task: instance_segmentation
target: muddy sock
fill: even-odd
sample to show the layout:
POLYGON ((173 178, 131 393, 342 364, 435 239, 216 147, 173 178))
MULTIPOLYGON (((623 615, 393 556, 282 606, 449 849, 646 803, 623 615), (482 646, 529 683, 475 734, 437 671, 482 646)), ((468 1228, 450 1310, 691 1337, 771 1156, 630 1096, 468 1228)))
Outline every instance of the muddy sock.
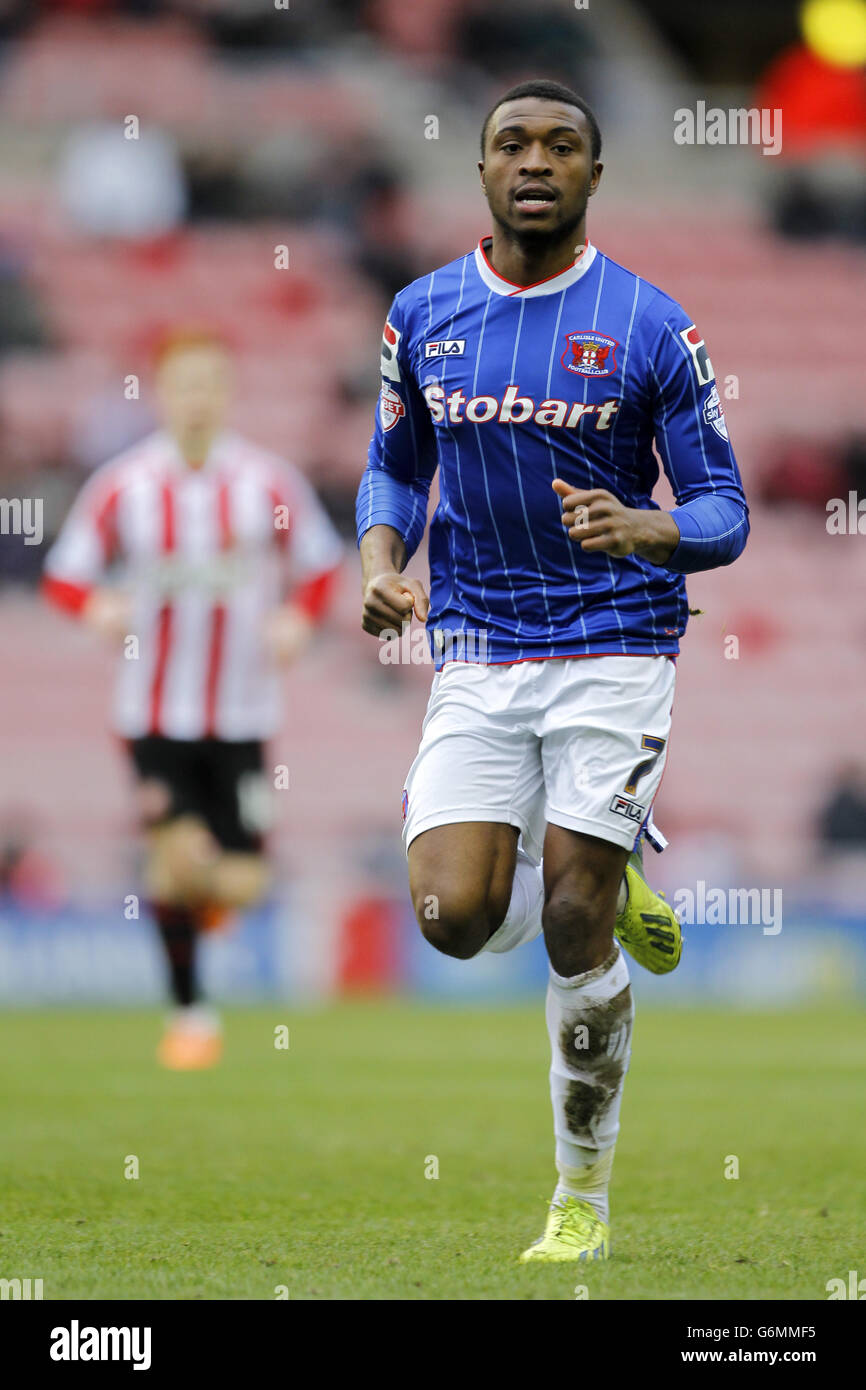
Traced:
POLYGON ((550 969, 546 1013, 552 1056, 550 1080, 559 1181, 553 1200, 568 1194, 589 1202, 603 1220, 608 1220, 608 1184, 619 1123, 619 1114, 625 1075, 628 1067, 634 1011, 625 956, 617 945, 609 959, 593 970, 571 978, 563 978, 550 969))
POLYGON ((152 909, 159 931, 169 966, 169 981, 172 998, 177 1005, 188 1006, 196 1002, 199 996, 195 967, 196 917, 194 911, 173 905, 153 904, 152 909))

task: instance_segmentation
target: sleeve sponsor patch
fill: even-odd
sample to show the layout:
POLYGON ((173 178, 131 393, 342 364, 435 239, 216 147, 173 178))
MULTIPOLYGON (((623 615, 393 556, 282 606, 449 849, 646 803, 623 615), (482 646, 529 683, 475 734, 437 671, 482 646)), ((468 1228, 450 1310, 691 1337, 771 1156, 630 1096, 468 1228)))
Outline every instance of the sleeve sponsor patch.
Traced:
POLYGON ((696 327, 693 323, 688 329, 681 330, 679 336, 689 351, 691 356, 699 384, 706 385, 713 381, 715 376, 704 341, 700 336, 696 327))
POLYGON ((399 382, 401 378, 397 357, 397 353, 402 333, 394 328, 390 321, 386 320, 383 332, 381 355, 381 375, 394 382, 399 382))
POLYGON ((728 432, 725 417, 716 385, 714 384, 703 405, 702 414, 704 422, 713 428, 720 437, 728 441, 728 432))
POLYGON ((380 394, 379 403, 379 413, 382 429, 386 432, 393 428, 406 413, 406 408, 399 393, 391 387, 383 384, 380 394))

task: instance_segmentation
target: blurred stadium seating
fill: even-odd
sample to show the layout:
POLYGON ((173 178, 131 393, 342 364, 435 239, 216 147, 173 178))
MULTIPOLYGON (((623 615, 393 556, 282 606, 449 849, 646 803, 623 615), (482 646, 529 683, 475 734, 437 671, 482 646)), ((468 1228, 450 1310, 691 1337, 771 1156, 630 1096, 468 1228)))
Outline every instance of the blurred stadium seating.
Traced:
MULTIPOLYGON (((0 493, 73 496, 102 441, 117 440, 117 410, 128 373, 147 374, 147 344, 166 322, 205 320, 223 325, 240 354, 236 427, 303 466, 342 524, 350 512, 371 428, 380 326, 390 296, 374 190, 393 178, 394 258, 413 275, 469 249, 489 225, 473 176, 479 119, 503 86, 535 69, 485 70, 483 55, 459 51, 462 7, 439 0, 409 4, 379 0, 370 6, 321 4, 310 32, 278 48, 229 47, 232 5, 157 5, 146 20, 114 10, 92 16, 48 4, 6 43, 0 73, 0 260, 38 310, 42 342, 12 335, 0 355, 0 493), (188 182, 192 206, 186 222, 155 240, 96 237, 77 230, 59 196, 58 173, 70 132, 128 115, 172 135, 188 182), (439 112, 446 130, 435 144, 422 136, 424 113, 439 112), (290 270, 274 270, 275 247, 289 246, 290 270), (372 188, 365 210, 355 194, 372 188)), ((766 224, 751 151, 718 159, 718 173, 696 193, 670 139, 643 137, 614 120, 606 154, 612 172, 590 212, 591 237, 605 252, 661 286, 688 307, 707 339, 754 513, 751 544, 734 568, 691 580, 694 617, 684 646, 671 756, 658 807, 659 824, 680 841, 718 835, 734 846, 737 868, 755 881, 804 888, 815 865, 815 817, 844 753, 862 746, 866 572, 858 536, 829 536, 822 511, 759 501, 762 476, 780 440, 809 441, 821 455, 864 430, 862 365, 866 351, 862 250, 849 244, 785 243, 766 224), (739 639, 739 657, 725 658, 725 635, 739 639)), ((337 918, 368 881, 363 855, 375 843, 396 845, 401 777, 415 751, 430 667, 382 667, 373 643, 360 634, 352 555, 333 628, 290 680, 288 714, 274 760, 290 765, 292 782, 277 836, 283 865, 309 892, 309 914, 337 918)), ((110 898, 128 884, 135 863, 125 766, 105 735, 110 657, 32 597, 33 567, 0 598, 3 649, 14 654, 4 678, 0 735, 1 809, 28 808, 73 900, 110 898)), ((559 74, 578 84, 590 70, 578 48, 559 74)), ((382 876, 387 893, 401 891, 399 847, 382 876)), ((243 7, 276 42, 272 7, 243 7)), ((148 428, 146 388, 142 408, 128 413, 128 437, 148 428)), ((488 18, 495 8, 475 2, 465 13, 488 18)))

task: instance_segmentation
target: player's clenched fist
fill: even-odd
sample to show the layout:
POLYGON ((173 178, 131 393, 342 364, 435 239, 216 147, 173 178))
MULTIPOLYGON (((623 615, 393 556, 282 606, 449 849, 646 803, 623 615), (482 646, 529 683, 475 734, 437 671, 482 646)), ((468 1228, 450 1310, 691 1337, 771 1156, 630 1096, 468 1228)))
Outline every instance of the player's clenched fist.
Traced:
POLYGON ((120 590, 108 587, 100 587, 94 589, 87 599, 82 610, 82 616, 86 624, 106 638, 115 641, 122 641, 129 632, 132 618, 132 606, 129 596, 120 590))
POLYGON ((262 636, 266 651, 277 664, 287 666, 299 658, 310 643, 314 629, 314 622, 298 605, 288 603, 267 614, 262 625, 262 636))
POLYGON ((582 550, 589 552, 603 552, 620 558, 635 553, 659 565, 665 563, 679 542, 679 531, 673 518, 669 513, 659 510, 626 507, 613 493, 603 489, 579 490, 557 477, 552 485, 562 504, 562 521, 570 538, 580 544, 582 550))
POLYGON ((420 580, 408 578, 398 572, 384 572, 370 578, 364 585, 362 626, 364 630, 377 636, 388 630, 399 632, 405 623, 410 620, 413 611, 420 621, 425 621, 429 610, 429 600, 425 589, 420 580))

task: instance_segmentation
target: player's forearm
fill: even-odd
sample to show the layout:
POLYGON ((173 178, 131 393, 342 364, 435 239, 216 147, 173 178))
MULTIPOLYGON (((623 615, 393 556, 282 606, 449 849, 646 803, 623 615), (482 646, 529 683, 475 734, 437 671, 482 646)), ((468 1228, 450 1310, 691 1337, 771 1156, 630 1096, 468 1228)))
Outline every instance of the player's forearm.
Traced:
POLYGON ((81 614, 83 622, 94 631, 103 636, 113 640, 120 640, 128 634, 131 615, 131 606, 129 596, 120 590, 107 586, 94 588, 88 597, 81 614))
POLYGON ((659 566, 665 566, 680 542, 680 533, 676 522, 671 514, 665 511, 647 510, 638 510, 633 513, 636 519, 634 546, 634 553, 659 566))
POLYGON ((388 572, 401 574, 407 562, 407 550, 402 536, 392 525, 378 524, 373 526, 364 533, 360 542, 360 552, 362 568, 362 581, 365 587, 377 575, 388 572))

